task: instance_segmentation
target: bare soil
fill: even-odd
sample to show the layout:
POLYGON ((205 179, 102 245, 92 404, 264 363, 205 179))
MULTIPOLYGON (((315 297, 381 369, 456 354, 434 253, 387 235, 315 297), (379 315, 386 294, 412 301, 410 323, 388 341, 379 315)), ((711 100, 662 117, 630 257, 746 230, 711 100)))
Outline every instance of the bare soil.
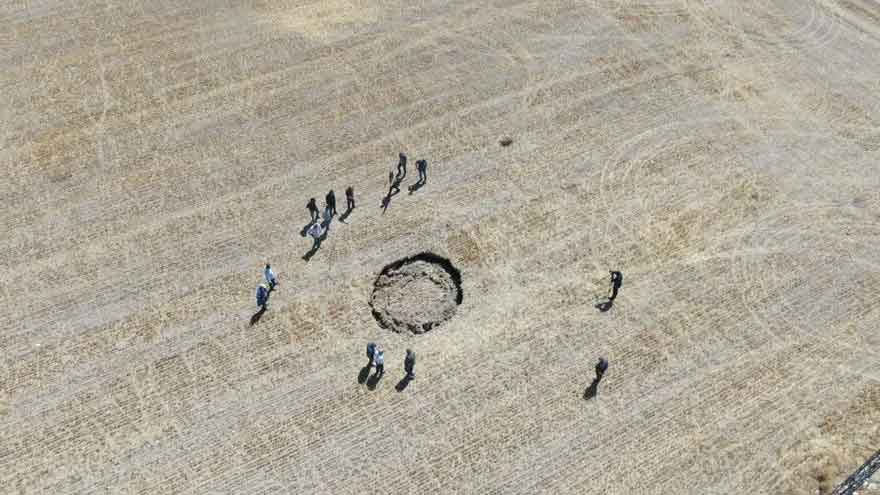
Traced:
POLYGON ((428 331, 453 317, 458 306, 462 301, 460 273, 451 271, 444 266, 444 261, 448 266, 450 261, 422 256, 404 259, 383 269, 376 281, 370 304, 374 317, 381 326, 396 332, 410 332, 414 334, 420 334, 428 331))
POLYGON ((877 397, 880 365, 880 8, 877 0, 559 0, 425 1, 0 0, 0 462, 0 492, 17 494, 154 493, 288 493, 361 494, 373 488, 392 493, 805 494, 827 491, 864 462, 880 443, 877 397), (448 258, 461 272, 464 298, 453 317, 428 333, 392 332, 376 323, 370 304, 380 268, 422 250, 448 258), (306 201, 353 185, 359 203, 306 263, 306 201), (386 376, 371 389, 357 382, 369 340, 386 348, 386 376), (280 278, 267 312, 252 326, 254 290, 268 261, 280 278), (410 155, 410 172, 385 211, 381 208, 399 152, 410 155), (599 313, 593 303, 608 294, 608 270, 622 270, 625 281, 610 311, 599 313), (418 354, 417 377, 401 393, 395 389, 407 347, 418 354), (581 400, 599 355, 611 363, 594 400, 581 400), (428 182, 410 195, 416 159, 428 159, 428 182))

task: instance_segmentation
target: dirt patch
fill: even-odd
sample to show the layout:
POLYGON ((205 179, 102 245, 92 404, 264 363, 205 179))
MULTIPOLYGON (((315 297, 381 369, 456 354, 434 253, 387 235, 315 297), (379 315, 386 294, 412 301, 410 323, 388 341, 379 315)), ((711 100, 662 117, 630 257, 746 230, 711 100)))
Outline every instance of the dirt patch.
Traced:
POLYGON ((422 253, 393 262, 384 267, 374 284, 374 289, 370 303, 373 315, 380 326, 397 332, 424 333, 452 318, 463 298, 460 273, 449 260, 431 253, 422 253))

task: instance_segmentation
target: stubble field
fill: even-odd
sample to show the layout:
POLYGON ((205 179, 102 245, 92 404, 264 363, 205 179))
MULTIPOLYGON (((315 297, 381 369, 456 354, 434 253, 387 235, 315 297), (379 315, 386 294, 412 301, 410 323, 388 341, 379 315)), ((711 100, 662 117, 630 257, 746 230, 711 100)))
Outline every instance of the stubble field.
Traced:
POLYGON ((374 1, 6 1, 0 1, 0 394, 0 493, 410 493, 825 494, 880 446, 880 3, 874 0, 816 0, 374 1), (461 271, 463 300, 451 320, 419 336, 381 329, 369 310, 373 284, 383 266, 422 251, 447 257, 461 271), (343 224, 335 220, 321 248, 306 262, 306 201, 334 189, 341 207, 350 184, 359 203, 343 224), (414 160, 428 159, 428 184, 410 196, 404 187, 383 214, 381 203, 400 150, 411 157, 406 186, 415 181, 414 160), (260 321, 250 326, 256 285, 268 260, 282 281, 260 321), (368 340, 386 348, 386 376, 372 389, 358 382, 368 340), (608 313, 596 310, 614 268, 625 273, 620 295, 608 313), (611 362, 596 398, 581 399, 600 354, 611 362), (397 392, 406 347, 417 352, 416 380, 397 392))

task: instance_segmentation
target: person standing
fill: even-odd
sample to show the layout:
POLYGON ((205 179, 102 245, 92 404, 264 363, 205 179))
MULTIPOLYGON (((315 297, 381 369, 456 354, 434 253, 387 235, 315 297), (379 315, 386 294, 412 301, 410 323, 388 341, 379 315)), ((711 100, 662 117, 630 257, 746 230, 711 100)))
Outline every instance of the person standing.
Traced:
POLYGON ((614 301, 622 284, 622 273, 619 271, 610 271, 611 277, 611 285, 612 283, 611 294, 609 300, 614 301))
POLYGON ((277 279, 275 274, 270 265, 267 263, 264 270, 264 275, 266 280, 269 285, 269 291, 274 290, 274 288, 277 284, 277 279))
POLYGON ((376 344, 372 342, 367 343, 366 353, 368 358, 368 362, 367 366, 370 367, 372 366, 374 360, 376 347, 376 344))
POLYGON ((314 242, 313 249, 317 249, 325 232, 324 229, 320 223, 315 223, 308 229, 307 233, 313 238, 314 242))
POLYGON ((598 362, 595 367, 595 371, 596 375, 592 382, 584 392, 583 398, 586 400, 590 400, 597 396, 599 384, 605 373, 608 367, 608 361, 604 357, 600 357, 598 362))
POLYGON ((399 162, 397 168, 397 179, 402 180, 406 175, 406 170, 407 158, 405 154, 401 152, 399 155, 399 162))
POLYGON ((329 228, 330 223, 332 222, 333 214, 330 207, 328 206, 327 206, 324 211, 323 216, 323 220, 322 225, 325 229, 329 228))
POLYGON ((374 363, 376 368, 375 377, 379 378, 384 375, 384 350, 381 345, 377 345, 375 349, 374 358, 374 363))
POLYGON ((257 289, 256 294, 257 306, 264 310, 265 310, 268 302, 268 297, 269 291, 265 284, 260 284, 257 289))
POLYGON ((406 351, 406 356, 404 362, 404 369, 406 373, 406 380, 413 380, 415 377, 414 372, 414 368, 416 360, 415 354, 412 350, 408 349, 406 351))
POLYGON ((330 210, 331 215, 337 214, 335 196, 334 191, 331 189, 327 194, 325 198, 326 204, 326 208, 330 210))
POLYGON ((352 186, 349 186, 346 190, 347 210, 350 211, 354 209, 355 207, 354 191, 352 186))
POLYGON ((310 212, 311 218, 311 222, 316 222, 319 217, 319 210, 317 206, 315 198, 311 198, 307 204, 307 207, 310 212))
POLYGON ((416 165, 419 176, 418 183, 421 184, 425 184, 427 179, 426 171, 427 167, 427 161, 423 159, 416 161, 416 165))
POLYGON ((595 371, 596 375, 595 381, 598 385, 598 383, 603 377, 608 367, 608 361, 604 357, 600 357, 598 362, 595 367, 595 371))

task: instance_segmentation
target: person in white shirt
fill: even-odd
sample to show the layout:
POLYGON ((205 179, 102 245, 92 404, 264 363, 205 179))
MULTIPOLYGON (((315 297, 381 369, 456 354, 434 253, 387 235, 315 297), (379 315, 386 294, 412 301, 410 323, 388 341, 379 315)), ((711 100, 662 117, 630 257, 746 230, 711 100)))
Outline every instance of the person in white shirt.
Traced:
POLYGON ((374 363, 376 368, 375 377, 379 378, 384 375, 384 350, 380 344, 376 348, 374 356, 374 363))
POLYGON ((274 290, 274 288, 277 284, 277 279, 275 274, 270 265, 271 264, 266 264, 264 271, 264 275, 266 280, 269 285, 269 291, 274 290))
POLYGON ((326 230, 321 223, 313 223, 308 229, 306 233, 312 237, 314 242, 312 247, 303 257, 304 261, 309 261, 317 252, 320 247, 322 241, 326 234, 326 230))
POLYGON ((315 223, 309 228, 307 232, 314 240, 316 245, 319 244, 321 238, 324 234, 325 230, 320 223, 315 223))

